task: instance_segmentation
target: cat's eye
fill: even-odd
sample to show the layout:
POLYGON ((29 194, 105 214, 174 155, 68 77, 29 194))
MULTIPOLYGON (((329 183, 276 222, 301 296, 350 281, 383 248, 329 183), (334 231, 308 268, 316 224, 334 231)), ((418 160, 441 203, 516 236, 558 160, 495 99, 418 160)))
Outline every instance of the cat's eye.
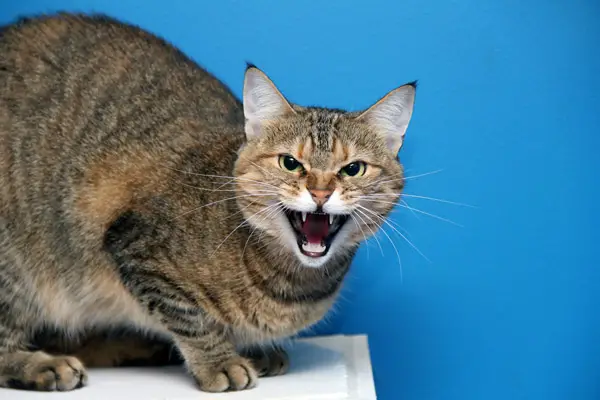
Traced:
POLYGON ((363 176, 366 171, 366 163, 365 163, 361 161, 357 161, 349 164, 343 167, 340 171, 340 175, 346 177, 363 176))
POLYGON ((293 157, 290 155, 282 155, 280 156, 279 157, 279 164, 282 169, 292 172, 300 172, 304 170, 304 168, 302 164, 293 157))

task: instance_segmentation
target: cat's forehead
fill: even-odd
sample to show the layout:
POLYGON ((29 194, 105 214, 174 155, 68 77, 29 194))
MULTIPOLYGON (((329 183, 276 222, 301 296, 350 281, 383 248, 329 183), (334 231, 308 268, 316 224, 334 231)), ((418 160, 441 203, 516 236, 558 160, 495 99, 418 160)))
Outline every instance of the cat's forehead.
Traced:
POLYGON ((322 170, 337 169, 341 164, 371 155, 378 144, 374 137, 370 135, 366 125, 356 120, 356 113, 347 112, 339 109, 312 107, 301 107, 295 106, 295 113, 277 122, 270 126, 269 134, 262 143, 261 148, 266 152, 275 152, 280 154, 289 153, 301 161, 309 164, 311 168, 317 168, 322 170))
POLYGON ((304 116, 305 123, 308 131, 304 134, 310 137, 314 152, 319 153, 331 153, 334 149, 335 139, 339 134, 339 126, 343 117, 344 113, 336 110, 316 108, 311 108, 305 111, 304 116))
POLYGON ((303 126, 297 145, 298 147, 297 151, 299 156, 304 160, 309 161, 312 167, 326 170, 335 166, 348 160, 351 154, 353 148, 349 130, 348 117, 346 113, 342 110, 315 108, 305 109, 302 114, 303 126))

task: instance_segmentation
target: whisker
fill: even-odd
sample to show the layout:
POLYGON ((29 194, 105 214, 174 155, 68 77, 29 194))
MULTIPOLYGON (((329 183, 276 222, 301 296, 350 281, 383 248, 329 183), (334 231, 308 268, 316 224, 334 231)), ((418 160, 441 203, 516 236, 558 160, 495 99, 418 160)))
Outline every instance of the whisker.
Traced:
MULTIPOLYGON (((382 256, 384 256, 383 248, 381 244, 376 235, 376 232, 370 227, 368 223, 366 223, 364 219, 358 214, 356 216, 362 221, 369 230, 371 232, 372 236, 376 241, 380 250, 382 256)), ((378 224, 366 215, 364 213, 360 212, 361 211, 357 209, 354 211, 359 212, 365 216, 370 222, 379 227, 379 224, 378 224)))
POLYGON ((229 233, 221 243, 217 246, 213 252, 209 257, 210 258, 216 254, 219 249, 226 241, 232 235, 241 227, 246 224, 249 224, 249 220, 256 215, 272 208, 280 204, 281 203, 275 203, 273 204, 261 209, 249 217, 245 219, 229 233))
POLYGON ((414 179, 430 175, 436 174, 443 171, 443 169, 440 169, 432 171, 425 173, 404 177, 405 180, 414 179))
POLYGON ((226 186, 227 185, 234 185, 236 184, 235 179, 231 179, 226 182, 225 182, 218 187, 216 188, 219 189, 220 189, 226 186))
MULTIPOLYGON (((199 190, 203 190, 211 192, 238 192, 242 190, 238 189, 220 189, 221 186, 222 188, 225 184, 222 185, 218 188, 213 189, 211 188, 197 187, 199 186, 190 185, 182 182, 177 182, 180 184, 184 186, 199 190)), ((279 194, 279 192, 272 190, 262 189, 260 189, 253 193, 268 193, 279 194)), ((245 191, 249 193, 247 190, 245 191)))
POLYGON ((221 175, 207 174, 203 174, 195 172, 182 170, 170 167, 166 167, 176 172, 178 172, 189 175, 216 178, 236 179, 237 178, 233 176, 221 175))
POLYGON ((388 201, 373 199, 367 199, 367 201, 372 202, 380 203, 385 204, 395 205, 399 205, 399 203, 397 202, 388 201))
POLYGON ((211 205, 218 204, 223 202, 237 199, 241 198, 254 197, 263 197, 274 196, 269 194, 264 194, 262 195, 248 195, 236 196, 212 202, 195 208, 191 210, 189 210, 175 217, 170 221, 172 221, 186 215, 211 205))
POLYGON ((367 254, 367 258, 370 262, 370 250, 368 244, 368 239, 366 235, 366 234, 362 228, 362 227, 356 218, 353 214, 350 214, 350 216, 354 222, 359 228, 363 236, 363 240, 364 240, 366 244, 367 254))
MULTIPOLYGON (((284 203, 279 203, 277 207, 270 211, 265 215, 261 221, 262 222, 274 215, 281 210, 282 210, 286 207, 282 204, 284 203)), ((259 225, 255 225, 247 239, 244 246, 242 254, 242 260, 244 255, 251 236, 252 236, 257 229, 259 225)), ((259 236, 259 240, 261 239, 259 236)))
POLYGON ((406 208, 414 213, 415 212, 429 216, 449 223, 460 227, 464 229, 464 226, 446 218, 435 215, 410 206, 404 201, 402 201, 403 204, 388 201, 369 199, 368 201, 385 204, 396 205, 400 207, 406 208))
MULTIPOLYGON (((400 195, 401 194, 392 193, 394 194, 386 193, 380 193, 382 194, 378 194, 364 195, 359 197, 359 201, 364 200, 373 202, 377 202, 394 205, 394 206, 398 205, 398 202, 408 205, 402 198, 398 198, 397 202, 390 202, 378 200, 380 198, 399 197, 400 195)), ((420 219, 416 213, 412 211, 411 211, 415 218, 420 219)))
MULTIPOLYGON (((416 219, 420 220, 420 218, 416 213, 414 210, 410 209, 409 209, 410 211, 416 219)), ((408 203, 405 200, 401 199, 400 198, 400 202, 408 207, 409 207, 408 203)))
POLYGON ((243 211, 252 206, 253 206, 258 200, 259 199, 252 201, 247 205, 241 208, 236 212, 231 214, 226 217, 223 218, 223 220, 229 219, 230 218, 238 214, 243 213, 243 211))
MULTIPOLYGON (((424 196, 403 193, 399 196, 420 199, 429 200, 437 202, 467 207, 473 208, 477 208, 477 206, 470 205, 465 203, 461 203, 448 200, 424 196)), ((384 201, 380 200, 374 200, 374 198, 382 198, 395 197, 397 194, 382 193, 378 194, 373 194, 361 196, 360 199, 367 199, 367 201, 372 201, 377 202, 384 203, 384 201)), ((406 208, 410 210, 413 215, 418 218, 416 214, 414 209, 410 206, 401 198, 400 201, 404 206, 406 208)), ((390 204, 395 204, 392 202, 385 202, 385 203, 390 204)))
POLYGON ((424 196, 410 194, 402 193, 401 196, 406 197, 422 199, 428 200, 455 205, 460 206, 475 208, 478 208, 475 206, 463 203, 456 202, 442 199, 424 196))
MULTIPOLYGON (((369 187, 383 182, 390 178, 395 176, 402 175, 402 172, 398 172, 400 173, 392 174, 381 177, 373 182, 365 186, 365 187, 369 187)), ((399 180, 404 179, 401 177, 394 180, 399 180)))
POLYGON ((190 175, 196 176, 200 176, 212 178, 228 179, 249 182, 253 182, 259 184, 270 186, 279 190, 280 189, 276 186, 268 183, 241 177, 228 176, 220 175, 205 174, 197 173, 189 171, 185 171, 168 167, 170 169, 174 171, 190 175))
MULTIPOLYGON (((367 185, 364 187, 369 187, 378 184, 382 184, 399 181, 403 181, 407 180, 414 179, 421 177, 438 173, 443 171, 444 170, 440 169, 438 170, 437 170, 421 174, 405 177, 401 177, 393 179, 383 180, 378 180, 367 185)), ((393 174, 392 176, 399 175, 397 174, 393 174)))
MULTIPOLYGON (((268 247, 271 243, 268 241, 266 241, 257 247, 254 248, 259 251, 264 249, 268 247)), ((265 232, 259 232, 259 237, 255 240, 254 244, 258 244, 266 235, 265 232)))
POLYGON ((397 228, 401 230, 408 236, 410 236, 409 232, 403 227, 392 219, 390 218, 386 219, 387 222, 393 224, 397 228))
POLYGON ((392 192, 390 193, 374 193, 360 196, 361 198, 376 197, 382 197, 386 198, 391 197, 399 197, 403 194, 401 193, 392 192))
MULTIPOLYGON (((380 226, 380 231, 386 236, 393 247, 395 252, 396 253, 400 269, 400 275, 401 283, 403 280, 403 275, 402 264, 400 254, 394 242, 385 230, 383 226, 380 226)), ((363 208, 367 211, 369 209, 363 208)))
POLYGON ((264 168, 252 161, 246 158, 245 159, 257 168, 264 172, 266 174, 272 177, 273 178, 278 180, 284 183, 287 183, 282 178, 278 177, 264 168))
POLYGON ((404 178, 400 177, 402 178, 390 179, 381 181, 377 181, 365 186, 365 187, 369 187, 374 185, 377 184, 382 184, 399 181, 404 181, 404 178))
POLYGON ((459 227, 464 228, 464 226, 449 219, 433 214, 424 211, 410 206, 405 203, 406 204, 399 204, 399 206, 410 210, 421 214, 426 215, 431 217, 451 224, 459 227))
POLYGON ((384 218, 375 212, 363 206, 358 205, 360 206, 359 207, 364 210, 369 212, 380 219, 383 223, 387 224, 390 227, 399 235, 416 251, 426 260, 431 263, 431 262, 428 257, 425 256, 408 238, 399 231, 391 224, 390 224, 388 220, 384 218))
MULTIPOLYGON (((286 208, 282 203, 276 207, 265 214, 261 220, 262 222, 278 213, 286 208)), ((256 232, 258 228, 258 223, 253 228, 244 245, 242 253, 242 260, 249 242, 252 235, 256 232)), ((255 243, 259 243, 265 235, 265 232, 260 232, 259 238, 258 238, 255 243)), ((268 241, 258 249, 261 249, 267 246, 269 243, 268 241)))

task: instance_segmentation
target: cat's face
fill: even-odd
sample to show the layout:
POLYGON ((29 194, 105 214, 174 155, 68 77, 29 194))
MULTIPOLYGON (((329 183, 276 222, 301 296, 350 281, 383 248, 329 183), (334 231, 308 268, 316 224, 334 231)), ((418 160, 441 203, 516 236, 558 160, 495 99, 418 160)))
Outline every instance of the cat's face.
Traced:
POLYGON ((350 251, 361 241, 374 234, 398 199, 403 186, 402 167, 396 158, 412 113, 415 90, 414 85, 405 85, 391 92, 371 108, 361 113, 348 113, 338 110, 302 107, 289 104, 266 76, 256 68, 247 69, 244 91, 247 143, 240 151, 235 171, 239 194, 238 203, 246 219, 255 230, 254 235, 268 235, 285 249, 291 250, 306 267, 320 267, 335 255, 350 251))

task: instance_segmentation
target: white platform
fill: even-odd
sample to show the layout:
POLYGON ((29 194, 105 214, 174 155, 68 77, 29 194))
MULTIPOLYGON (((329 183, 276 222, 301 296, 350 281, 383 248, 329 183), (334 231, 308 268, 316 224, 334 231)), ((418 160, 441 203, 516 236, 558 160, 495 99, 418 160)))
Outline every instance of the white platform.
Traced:
POLYGON ((89 371, 89 385, 81 389, 64 393, 45 393, 0 389, 0 400, 46 400, 50 399, 89 400, 200 400, 204 399, 259 400, 370 400, 376 399, 366 336, 330 336, 298 340, 289 347, 291 370, 284 376, 260 379, 258 387, 248 391, 219 394, 211 394, 200 392, 182 367, 150 368, 93 369, 89 371))

